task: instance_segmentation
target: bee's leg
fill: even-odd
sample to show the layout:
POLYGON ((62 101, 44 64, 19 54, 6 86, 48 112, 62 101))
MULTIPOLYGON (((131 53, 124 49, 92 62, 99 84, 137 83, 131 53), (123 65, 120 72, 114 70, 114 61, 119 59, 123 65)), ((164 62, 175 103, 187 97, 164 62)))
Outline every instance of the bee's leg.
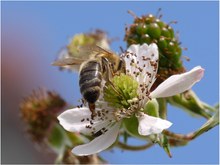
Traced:
POLYGON ((117 75, 118 76, 122 73, 126 74, 126 70, 125 63, 124 59, 120 58, 120 59, 117 70, 115 73, 113 72, 114 64, 110 63, 112 64, 109 64, 109 66, 111 69, 110 70, 113 77, 117 75))
POLYGON ((106 58, 102 58, 102 65, 104 66, 106 75, 105 78, 106 81, 112 86, 114 91, 120 95, 120 93, 116 90, 114 85, 111 80, 111 79, 113 76, 112 68, 111 68, 109 63, 107 59, 106 58))
POLYGON ((83 98, 81 99, 80 100, 83 106, 86 106, 87 101, 83 98))
POLYGON ((97 115, 95 111, 95 104, 93 103, 88 103, 89 107, 90 110, 92 114, 91 115, 91 119, 93 120, 96 115, 97 115))
POLYGON ((105 79, 107 82, 111 82, 111 80, 110 80, 113 76, 113 75, 112 72, 113 74, 111 67, 110 68, 110 64, 108 60, 109 59, 107 59, 103 57, 102 58, 102 63, 103 69, 106 74, 105 79))

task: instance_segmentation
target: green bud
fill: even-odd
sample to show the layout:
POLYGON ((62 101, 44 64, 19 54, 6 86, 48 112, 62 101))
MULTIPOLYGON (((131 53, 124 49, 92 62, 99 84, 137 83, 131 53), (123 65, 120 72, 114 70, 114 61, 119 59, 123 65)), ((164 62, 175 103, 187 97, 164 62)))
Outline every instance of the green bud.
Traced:
POLYGON ((161 33, 160 26, 159 28, 158 24, 154 23, 151 23, 149 26, 148 31, 149 35, 153 38, 155 38, 155 39, 160 37, 161 33))
POLYGON ((148 14, 145 18, 144 16, 145 23, 148 24, 155 21, 155 17, 151 14, 148 14))
POLYGON ((171 36, 170 32, 167 28, 163 27, 161 31, 161 35, 167 38, 170 38, 171 36))
POLYGON ((136 29, 138 35, 141 35, 147 33, 147 26, 144 24, 139 24, 136 29))
MULTIPOLYGON (((162 36, 162 38, 161 36, 158 42, 158 46, 162 49, 166 49, 167 47, 167 41, 166 41, 165 37, 162 36)), ((163 60, 162 59, 162 61, 163 61, 163 60)))
POLYGON ((182 64, 183 63, 180 61, 177 60, 180 58, 180 57, 182 53, 182 49, 178 48, 176 48, 174 54, 173 58, 172 56, 173 60, 175 60, 177 65, 178 65, 178 62, 181 62, 181 66, 182 64))
POLYGON ((147 34, 143 34, 141 38, 141 41, 140 41, 143 45, 143 43, 147 43, 150 44, 151 43, 151 39, 149 35, 147 34))
POLYGON ((167 48, 169 52, 168 54, 168 58, 172 58, 173 53, 175 53, 175 47, 176 49, 175 43, 171 41, 170 43, 169 41, 167 48))
POLYGON ((163 23, 160 19, 156 19, 155 22, 157 23, 160 28, 162 28, 166 26, 164 22, 163 23))
POLYGON ((173 28, 170 26, 167 27, 167 28, 170 33, 170 36, 171 38, 175 37, 173 28))

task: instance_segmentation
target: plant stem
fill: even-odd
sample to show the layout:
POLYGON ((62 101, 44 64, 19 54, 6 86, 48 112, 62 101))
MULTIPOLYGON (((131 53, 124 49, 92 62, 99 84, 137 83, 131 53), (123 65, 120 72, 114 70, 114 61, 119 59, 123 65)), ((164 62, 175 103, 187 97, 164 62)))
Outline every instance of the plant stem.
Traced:
POLYGON ((185 135, 186 134, 177 134, 167 130, 165 130, 164 129, 163 134, 178 140, 189 141, 194 139, 194 133, 190 133, 185 135))
POLYGON ((178 134, 171 132, 167 130, 165 130, 164 129, 163 134, 173 138, 176 139, 185 141, 189 141, 194 139, 204 133, 208 131, 218 125, 219 125, 219 110, 217 110, 217 112, 204 124, 197 130, 193 132, 186 134, 187 135, 182 134, 178 134))
POLYGON ((134 146, 128 145, 119 141, 118 141, 116 145, 118 147, 122 149, 134 151, 143 150, 147 149, 153 146, 155 144, 153 143, 148 143, 144 145, 138 146, 134 146))
POLYGON ((159 114, 162 119, 166 119, 167 117, 167 104, 166 99, 162 98, 158 98, 160 99, 157 99, 159 106, 159 114))

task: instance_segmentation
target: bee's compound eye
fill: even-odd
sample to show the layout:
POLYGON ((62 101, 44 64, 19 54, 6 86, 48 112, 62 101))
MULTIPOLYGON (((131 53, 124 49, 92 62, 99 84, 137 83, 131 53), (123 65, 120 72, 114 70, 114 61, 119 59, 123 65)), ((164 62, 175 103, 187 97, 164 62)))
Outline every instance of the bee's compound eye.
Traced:
POLYGON ((112 68, 114 68, 114 64, 112 63, 110 64, 112 68))

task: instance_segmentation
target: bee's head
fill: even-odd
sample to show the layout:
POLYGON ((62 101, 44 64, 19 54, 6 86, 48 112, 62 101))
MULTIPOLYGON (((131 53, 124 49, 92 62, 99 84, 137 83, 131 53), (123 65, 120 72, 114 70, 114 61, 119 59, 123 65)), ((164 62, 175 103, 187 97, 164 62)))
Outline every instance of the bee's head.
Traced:
POLYGON ((125 62, 123 58, 119 57, 118 60, 113 63, 113 69, 114 73, 118 72, 119 73, 125 73, 126 71, 125 62))
POLYGON ((121 57, 120 58, 120 59, 117 70, 123 73, 127 72, 126 71, 126 67, 124 59, 121 57))

